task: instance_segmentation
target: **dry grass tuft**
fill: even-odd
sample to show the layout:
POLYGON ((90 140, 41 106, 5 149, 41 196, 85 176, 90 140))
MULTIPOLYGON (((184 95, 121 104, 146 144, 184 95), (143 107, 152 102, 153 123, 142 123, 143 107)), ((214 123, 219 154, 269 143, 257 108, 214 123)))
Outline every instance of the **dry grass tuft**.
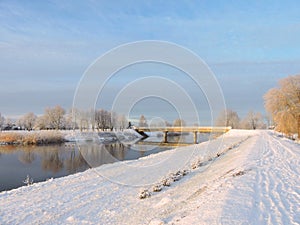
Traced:
POLYGON ((32 131, 28 132, 24 131, 10 131, 8 132, 0 132, 0 144, 5 145, 13 145, 11 144, 20 145, 35 145, 54 144, 62 143, 64 142, 64 138, 62 134, 58 131, 32 131))

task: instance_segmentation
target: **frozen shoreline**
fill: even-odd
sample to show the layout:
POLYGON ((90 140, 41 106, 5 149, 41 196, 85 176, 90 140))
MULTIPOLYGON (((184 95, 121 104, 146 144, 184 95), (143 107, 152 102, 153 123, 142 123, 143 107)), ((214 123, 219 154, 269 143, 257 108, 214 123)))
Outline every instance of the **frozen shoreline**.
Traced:
POLYGON ((295 224, 300 222, 299 212, 300 195, 298 191, 300 187, 299 175, 300 149, 298 144, 286 139, 279 138, 270 131, 254 131, 232 130, 223 136, 210 142, 168 151, 135 160, 109 164, 67 177, 55 179, 0 193, 0 224, 22 223, 63 224, 73 223, 78 224, 162 224, 166 223, 185 224, 268 224, 272 223, 295 224), (151 189, 162 180, 181 169, 186 169, 190 172, 179 180, 172 183, 170 187, 163 187, 160 192, 155 192, 151 189), (144 188, 150 191, 151 197, 144 199, 139 199, 139 195, 144 188))
POLYGON ((106 132, 108 131, 90 132, 81 132, 78 130, 75 131, 71 130, 52 130, 30 131, 4 131, 0 132, 0 145, 36 145, 59 144, 66 142, 87 141, 103 141, 112 142, 117 140, 126 141, 132 141, 141 138, 139 134, 133 130, 127 129, 121 131, 114 131, 106 132))

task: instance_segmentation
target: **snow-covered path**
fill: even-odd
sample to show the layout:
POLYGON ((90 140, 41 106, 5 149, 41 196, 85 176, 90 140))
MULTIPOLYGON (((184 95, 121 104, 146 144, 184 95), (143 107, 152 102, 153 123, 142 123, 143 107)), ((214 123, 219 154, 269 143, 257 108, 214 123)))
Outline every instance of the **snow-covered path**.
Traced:
POLYGON ((121 185, 101 177, 99 173, 109 175, 110 179, 118 177, 124 183, 136 182, 137 179, 149 179, 152 183, 159 182, 166 171, 175 172, 174 164, 179 162, 194 147, 186 147, 172 151, 165 152, 126 163, 111 164, 67 177, 36 184, 10 191, 0 193, 0 224, 14 224, 18 223, 33 224, 165 224, 300 224, 300 145, 286 139, 281 138, 271 131, 252 131, 232 130, 224 136, 223 142, 218 139, 209 144, 203 143, 198 145, 192 159, 185 164, 190 172, 180 180, 172 183, 170 187, 163 187, 162 192, 152 192, 151 185, 147 186, 153 195, 149 198, 143 199, 138 198, 141 188, 130 185, 121 185), (163 164, 165 168, 158 168, 156 172, 130 167, 128 165, 146 168, 159 160, 166 159, 170 160, 163 164), (201 159, 194 170, 191 165, 195 165, 194 159, 201 159))
MULTIPOLYGON (((258 135, 253 137, 239 147, 234 153, 226 155, 219 163, 220 167, 229 171, 225 173, 219 173, 221 176, 208 185, 205 191, 201 193, 201 197, 196 199, 186 212, 185 218, 177 218, 178 224, 190 224, 195 222, 199 224, 300 224, 300 146, 292 141, 278 137, 272 131, 257 131, 258 135), (232 166, 224 165, 224 163, 230 163, 232 166)), ((209 169, 212 169, 218 165, 214 165, 209 169)), ((176 220, 170 221, 176 224, 176 220)))

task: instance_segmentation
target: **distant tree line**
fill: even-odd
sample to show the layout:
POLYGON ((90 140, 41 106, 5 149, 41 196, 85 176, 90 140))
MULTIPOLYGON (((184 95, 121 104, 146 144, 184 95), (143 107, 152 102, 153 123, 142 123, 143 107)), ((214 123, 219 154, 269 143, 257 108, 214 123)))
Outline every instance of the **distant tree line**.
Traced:
MULTIPOLYGON (((263 129, 269 127, 273 127, 277 130, 290 136, 297 133, 300 138, 300 75, 290 76, 279 81, 279 87, 270 89, 264 96, 266 111, 270 114, 264 118, 260 112, 249 111, 245 118, 240 119, 238 113, 230 109, 222 111, 216 121, 216 126, 231 126, 232 128, 251 129, 263 129)), ((75 129, 86 130, 90 129, 99 131, 102 130, 125 129, 128 125, 128 119, 123 115, 119 115, 113 112, 102 109, 92 110, 82 110, 74 109, 67 112, 60 106, 46 108, 43 115, 38 116, 31 112, 24 115, 14 122, 9 118, 5 118, 0 114, 0 130, 14 130, 19 129, 26 130, 65 129, 75 129)), ((166 126, 186 126, 185 120, 177 119, 172 124, 167 121, 161 121, 155 124, 151 124, 151 126, 163 127, 166 126)), ((145 128, 148 124, 145 116, 142 114, 137 125, 145 128)))
MULTIPOLYGON (((232 127, 232 129, 263 129, 267 128, 267 124, 264 122, 269 118, 263 116, 260 112, 257 112, 249 111, 245 118, 241 119, 240 118, 237 112, 234 111, 230 109, 227 109, 222 111, 216 120, 215 126, 221 126, 232 127)), ((186 122, 182 119, 178 118, 173 121, 173 123, 169 123, 168 121, 162 121, 155 123, 151 123, 150 127, 182 127, 186 126, 186 122)), ((141 127, 147 127, 148 125, 146 117, 143 115, 141 115, 139 121, 138 126, 141 127)), ((199 126, 199 124, 195 124, 194 126, 199 126)))
POLYGON ((91 110, 81 110, 73 109, 68 112, 60 106, 46 108, 43 115, 38 116, 31 112, 28 113, 20 117, 17 121, 13 122, 10 118, 5 118, 0 114, 0 130, 47 130, 52 129, 61 130, 68 129, 66 130, 75 129, 86 130, 90 129, 99 131, 102 130, 125 129, 128 123, 127 118, 123 115, 118 115, 114 112, 111 112, 103 109, 91 110))
MULTIPOLYGON (((88 130, 92 129, 94 131, 114 130, 115 129, 122 130, 128 127, 128 123, 132 125, 124 115, 119 115, 114 112, 102 109, 92 110, 83 110, 73 109, 68 112, 60 106, 51 107, 46 108, 43 115, 38 116, 31 112, 28 113, 19 118, 19 120, 12 124, 12 120, 8 118, 5 119, 0 112, 0 130, 12 130, 16 129, 27 130, 45 130, 54 129, 59 130, 66 129, 68 130, 73 129, 88 130)), ((234 129, 240 128, 241 129, 265 129, 267 126, 264 120, 271 121, 269 117, 263 117, 261 113, 250 111, 242 121, 236 111, 229 109, 226 110, 222 111, 216 121, 216 126, 230 126, 234 129)), ((182 119, 178 118, 171 123, 167 121, 160 121, 155 123, 151 123, 151 127, 168 127, 172 126, 177 127, 181 127, 186 126, 186 122, 182 119)), ((138 127, 147 127, 148 123, 145 116, 141 115, 138 122, 138 127)), ((282 123, 280 127, 283 127, 282 123)), ((270 125, 269 121, 268 125, 270 125)))
POLYGON ((250 111, 244 119, 241 121, 237 113, 229 109, 222 112, 217 120, 216 125, 222 126, 230 126, 233 128, 252 129, 271 128, 283 133, 290 137, 294 138, 296 133, 300 139, 300 75, 296 75, 292 76, 289 76, 280 80, 277 87, 271 89, 263 96, 265 104, 265 108, 268 114, 267 116, 263 117, 261 113, 250 111))
POLYGON ((227 109, 222 111, 216 120, 216 126, 221 126, 232 127, 232 129, 254 129, 252 130, 259 129, 266 129, 267 127, 266 122, 265 124, 265 119, 261 113, 257 112, 249 111, 247 115, 242 119, 241 120, 238 114, 238 113, 230 109, 227 109))

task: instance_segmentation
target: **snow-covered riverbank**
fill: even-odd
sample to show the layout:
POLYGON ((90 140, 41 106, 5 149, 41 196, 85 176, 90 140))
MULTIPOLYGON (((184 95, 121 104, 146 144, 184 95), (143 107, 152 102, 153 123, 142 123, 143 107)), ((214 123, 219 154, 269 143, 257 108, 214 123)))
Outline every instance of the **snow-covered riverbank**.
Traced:
POLYGON ((91 132, 75 130, 47 130, 25 131, 6 131, 0 132, 0 145, 39 145, 56 144, 60 144, 64 142, 88 141, 107 142, 114 142, 118 140, 123 141, 136 141, 142 137, 138 133, 131 129, 126 129, 122 131, 112 131, 106 132, 102 131, 98 132, 91 132))
POLYGON ((181 224, 300 224, 300 167, 300 146, 292 141, 280 138, 270 131, 253 131, 233 130, 223 136, 210 142, 172 150, 153 155, 136 160, 114 163, 63 178, 55 179, 10 191, 0 193, 0 224, 14 224, 18 223, 31 224, 160 224, 168 223, 181 224), (172 177, 176 172, 186 170, 187 175, 180 177, 179 181, 171 181, 171 187, 163 186, 161 192, 154 192, 153 187, 161 184, 164 179, 172 177), (139 195, 146 188, 151 195, 149 198, 139 199, 139 195))

